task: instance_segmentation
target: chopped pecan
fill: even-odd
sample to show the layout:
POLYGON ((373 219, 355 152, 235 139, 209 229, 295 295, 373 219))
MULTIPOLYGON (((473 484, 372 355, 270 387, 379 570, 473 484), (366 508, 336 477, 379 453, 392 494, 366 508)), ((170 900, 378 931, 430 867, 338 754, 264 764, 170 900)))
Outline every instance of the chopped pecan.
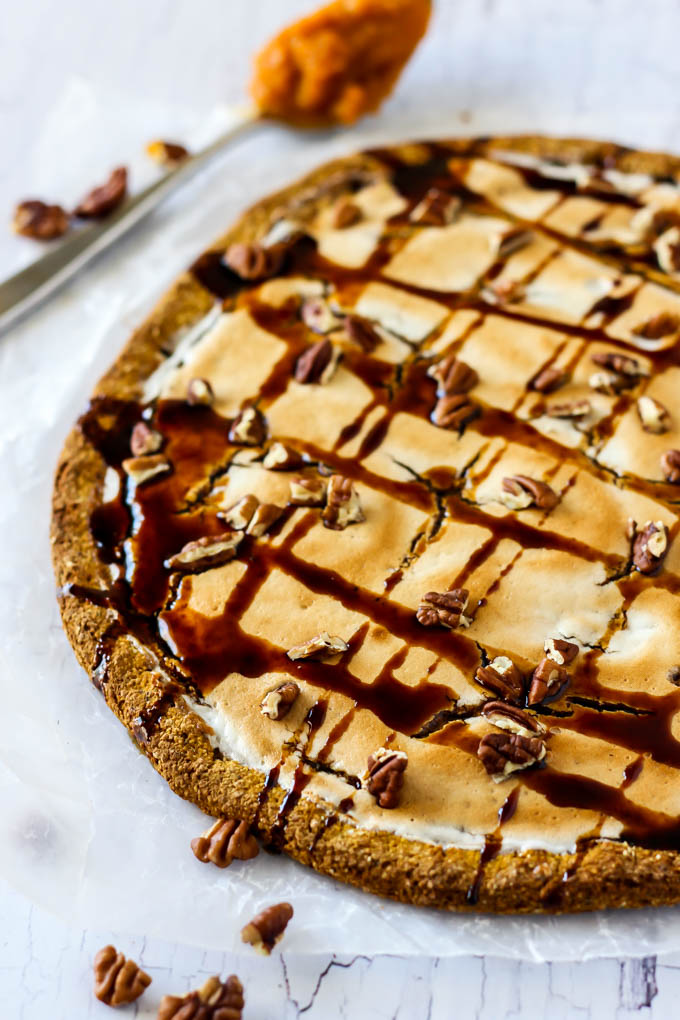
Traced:
POLYGON ((262 537, 281 516, 285 509, 274 504, 266 504, 259 504, 255 510, 246 529, 246 533, 256 538, 262 537))
POLYGON ((218 818, 206 832, 191 841, 191 849, 198 860, 204 863, 210 862, 221 868, 229 867, 233 859, 248 860, 256 857, 259 851, 257 842, 245 821, 227 818, 218 818))
POLYGON ((450 224, 456 219, 462 204, 461 199, 457 196, 432 186, 426 193, 423 198, 412 210, 409 217, 411 222, 421 225, 442 226, 450 224))
POLYGON ((302 644, 293 647, 287 651, 287 656, 294 661, 311 658, 328 658, 344 653, 349 649, 349 645, 341 638, 330 634, 324 631, 302 644))
POLYGON ((309 329, 318 334, 325 334, 339 328, 343 324, 343 319, 337 316, 323 299, 316 297, 310 297, 303 300, 300 311, 302 320, 309 329))
POLYGON ((676 275, 680 270, 680 229, 675 225, 664 231, 655 241, 652 246, 656 254, 659 266, 664 272, 670 275, 676 275))
POLYGON ((254 243, 233 242, 227 249, 224 256, 224 261, 228 267, 242 279, 252 281, 264 279, 275 275, 283 264, 284 250, 279 246, 266 247, 262 244, 254 243))
POLYGON ((634 380, 629 376, 615 372, 609 371, 599 371, 592 374, 589 378, 589 386, 598 392, 608 395, 614 395, 619 393, 624 390, 631 388, 634 384, 634 380))
POLYGON ((547 752, 544 741, 538 736, 529 737, 518 734, 491 733, 481 739, 477 753, 487 772, 497 781, 503 780, 514 772, 527 768, 542 760, 547 752))
POLYGON ((186 394, 186 399, 189 404, 193 406, 212 406, 215 399, 214 393, 210 383, 207 379, 195 377, 191 379, 188 384, 186 394))
POLYGON ((519 702, 524 694, 524 682, 521 672, 508 656, 496 656, 488 665, 479 667, 475 674, 475 679, 480 685, 489 690, 504 700, 513 703, 519 702))
POLYGON ((241 1020, 244 1003, 243 987, 236 975, 231 975, 223 982, 216 976, 209 979, 199 991, 193 991, 182 997, 167 995, 161 999, 156 1020, 241 1020))
POLYGON ((291 447, 281 442, 275 441, 269 448, 263 460, 263 466, 269 470, 289 470, 297 468, 301 466, 303 462, 302 455, 291 447))
POLYGON ((98 951, 94 960, 94 993, 97 999, 112 1007, 129 1004, 138 999, 153 980, 133 961, 127 958, 110 944, 98 951))
POLYGON ((286 928, 293 915, 293 907, 288 903, 284 902, 270 906, 258 914, 242 929, 241 936, 243 942, 253 945, 258 951, 269 954, 276 944, 281 939, 286 928))
POLYGON ((662 454, 660 461, 661 469, 666 480, 671 483, 675 484, 680 483, 680 450, 674 449, 669 449, 662 454))
POLYGON ((482 709, 482 714, 490 723, 498 728, 529 737, 545 733, 545 728, 535 717, 530 715, 515 705, 509 704, 503 701, 490 701, 485 703, 482 709))
POLYGON ((252 494, 246 494, 239 500, 225 511, 219 513, 218 516, 225 521, 236 531, 244 531, 248 526, 255 512, 259 505, 259 500, 252 494))
POLYGON ((163 436, 157 431, 148 426, 144 421, 135 424, 131 434, 130 445, 130 450, 134 457, 140 457, 155 453, 159 450, 163 444, 163 436))
POLYGON ((123 469, 126 473, 136 485, 140 485, 154 477, 166 474, 171 470, 171 465, 163 455, 157 454, 152 455, 127 458, 122 462, 123 469))
POLYGON ((342 229, 354 225, 362 219, 363 215, 362 211, 358 205, 350 199, 346 197, 340 199, 336 204, 332 212, 331 221, 331 226, 336 229, 342 229))
POLYGON ((298 696, 300 692, 299 686, 294 681, 289 681, 278 686, 267 693, 263 699, 260 706, 262 714, 273 720, 278 721, 282 719, 287 715, 298 696))
POLYGON ((233 559, 242 540, 241 533, 226 532, 216 536, 205 536, 197 540, 189 542, 177 553, 167 559, 164 564, 167 569, 188 572, 200 572, 223 564, 233 559))
POLYGON ((68 215, 60 205, 54 204, 48 204, 40 200, 27 200, 18 204, 15 208, 12 225, 15 232, 23 236, 38 240, 51 240, 62 236, 68 231, 70 223, 68 215))
POLYGON ((570 378, 569 373, 563 369, 558 368, 554 366, 549 366, 540 370, 532 379, 529 385, 532 390, 543 393, 551 393, 563 386, 570 378))
POLYGON ((301 354, 296 363, 294 374, 296 380, 303 384, 324 384, 330 381, 337 365, 337 355, 333 345, 329 339, 325 338, 310 346, 301 354))
POLYGON ((637 359, 620 353, 617 351, 610 351, 606 352, 597 352, 591 356, 591 360, 596 364, 615 373, 636 379, 647 374, 640 363, 637 359))
POLYGON ((228 436, 230 442, 237 445, 257 446, 262 444, 266 436, 266 426, 264 418, 260 411, 252 407, 246 407, 239 414, 232 423, 228 436))
POLYGON ((348 315, 345 320, 344 327, 346 333, 350 340, 358 344, 365 353, 371 353, 382 341, 382 339, 373 325, 367 320, 355 315, 348 315))
POLYGON ((466 393, 475 386, 478 381, 478 374, 473 368, 457 358, 455 354, 450 354, 428 369, 428 375, 436 380, 438 384, 438 394, 449 396, 466 393))
POLYGON ((401 751, 381 747, 369 756, 366 783, 367 790, 376 799, 378 806, 387 809, 392 809, 398 807, 404 780, 404 774, 408 761, 407 755, 401 751))
POLYGON ((479 415, 480 409, 478 405, 463 393, 458 394, 444 395, 438 399, 431 417, 433 422, 437 427, 459 429, 479 415))
POLYGON ((351 524, 363 522, 365 518, 360 502, 359 497, 352 480, 341 475, 334 474, 329 479, 327 489, 327 502, 322 514, 323 525, 333 530, 343 530, 351 524))
POLYGON ((488 286, 483 288, 480 295, 487 303, 494 304, 502 304, 522 301, 526 293, 524 285, 516 280, 506 279, 491 282, 488 286))
POLYGON ((533 231, 519 227, 513 227, 500 237, 497 255, 498 259, 503 259, 527 246, 532 242, 534 236, 533 231))
POLYGON ((310 476, 299 476, 292 479, 290 483, 290 491, 289 502, 294 505, 305 506, 323 506, 326 498, 326 494, 327 484, 323 478, 310 476))
POLYGON ((559 501, 559 497, 549 485, 539 480, 523 475, 516 475, 503 478, 502 483, 501 501, 511 510, 523 509, 534 506, 540 509, 548 510, 555 507, 559 501))
POLYGON ((127 179, 128 175, 126 167, 120 166, 113 170, 105 184, 95 188, 81 201, 74 211, 74 215, 80 218, 103 218, 115 210, 123 201, 127 193, 127 179))
POLYGON ((658 340, 676 333, 680 330, 680 317, 668 312, 660 312, 636 327, 631 331, 636 335, 640 336, 646 339, 658 340))
POLYGON ((667 674, 667 678, 668 682, 676 686, 680 687, 680 666, 673 666, 668 670, 667 674))
POLYGON ((440 626, 455 630, 459 625, 465 626, 469 624, 469 620, 463 615, 468 601, 469 593, 467 589, 459 588, 441 593, 431 591, 422 596, 416 615, 418 622, 424 626, 440 626))
POLYGON ((568 402, 547 405, 545 413, 550 417, 574 419, 587 416, 592 411, 592 405, 588 399, 581 399, 568 402))
POLYGON ((664 405, 655 399, 647 395, 643 395, 637 399, 637 409, 639 418, 644 431, 655 434, 662 434, 669 430, 671 422, 670 414, 664 405))
POLYGON ((161 140, 156 140, 149 143, 146 148, 147 155, 156 162, 165 167, 171 168, 176 166, 183 161, 189 156, 189 152, 186 147, 179 143, 161 140))
POLYGON ((533 705, 541 703, 545 698, 556 694, 568 679, 568 675, 565 669, 547 654, 541 660, 533 672, 530 683, 527 699, 527 705, 533 705))
POLYGON ((668 530, 662 521, 647 521, 641 530, 635 527, 634 532, 632 550, 633 562, 638 571, 644 574, 654 573, 660 566, 666 554, 668 547, 668 530))
POLYGON ((569 665, 577 656, 579 652, 579 646, 573 642, 558 638, 548 638, 544 644, 544 650, 547 656, 559 665, 564 666, 569 665))

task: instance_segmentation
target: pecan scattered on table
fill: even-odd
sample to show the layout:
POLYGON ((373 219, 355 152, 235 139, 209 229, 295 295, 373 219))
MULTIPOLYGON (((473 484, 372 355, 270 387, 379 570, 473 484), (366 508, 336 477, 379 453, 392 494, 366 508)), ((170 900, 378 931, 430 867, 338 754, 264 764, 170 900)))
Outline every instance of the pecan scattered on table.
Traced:
POLYGON ((110 1006, 115 1007, 132 1003, 141 996, 152 980, 134 961, 128 959, 111 945, 107 945, 97 952, 94 961, 94 993, 97 999, 110 1006))
POLYGON ((288 903, 284 902, 270 906, 258 914, 242 929, 241 936, 243 942, 253 945, 259 951, 268 955, 281 938, 293 914, 293 907, 288 903))
POLYGON ((244 1003, 243 987, 236 975, 231 975, 223 982, 216 976, 209 979, 199 991, 194 991, 182 997, 167 995, 160 1002, 156 1020, 241 1020, 244 1003))
POLYGON ((121 166, 114 169, 105 183, 95 188, 83 198, 74 211, 74 215, 80 218, 88 218, 97 219, 105 217, 114 211, 125 199, 127 192, 128 173, 125 167, 121 166))
POLYGON ((229 867, 233 859, 249 860, 258 855, 259 848, 255 838, 246 822, 227 818, 221 818, 214 821, 211 827, 200 836, 191 840, 191 848, 197 859, 204 863, 210 862, 221 868, 229 867))
POLYGON ((149 143, 146 148, 147 155, 156 162, 167 168, 173 168, 186 159, 189 155, 188 149, 182 144, 170 141, 160 140, 156 140, 149 143))
POLYGON ((48 204, 40 200, 25 200, 17 205, 14 212, 12 225, 15 232, 21 235, 37 240, 52 240, 62 236, 68 231, 70 224, 69 216, 61 206, 56 204, 48 204))

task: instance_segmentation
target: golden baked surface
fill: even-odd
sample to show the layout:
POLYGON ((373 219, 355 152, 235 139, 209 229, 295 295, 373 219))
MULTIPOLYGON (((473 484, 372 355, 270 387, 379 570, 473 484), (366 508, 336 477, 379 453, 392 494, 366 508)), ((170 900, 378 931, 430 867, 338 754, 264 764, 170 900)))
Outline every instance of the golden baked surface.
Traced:
POLYGON ((680 403, 680 166, 673 158, 580 141, 495 139, 407 145, 340 160, 257 206, 190 269, 131 340, 68 439, 56 477, 53 520, 54 557, 65 628, 82 664, 143 750, 176 791, 210 813, 246 818, 266 841, 325 873, 406 901, 455 909, 553 911, 680 901, 680 403))

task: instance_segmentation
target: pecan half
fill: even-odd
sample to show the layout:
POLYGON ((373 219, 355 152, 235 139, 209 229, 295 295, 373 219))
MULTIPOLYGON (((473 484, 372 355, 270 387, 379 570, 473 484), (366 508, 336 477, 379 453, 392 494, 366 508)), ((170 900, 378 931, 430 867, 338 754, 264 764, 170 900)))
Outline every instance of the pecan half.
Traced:
POLYGON ((287 655, 292 661, 311 658, 329 658, 344 653, 349 649, 349 645, 341 638, 330 634, 324 631, 302 644, 293 647, 287 651, 287 655))
POLYGON ((660 459, 661 469, 666 480, 671 483, 675 484, 680 483, 680 450, 674 449, 669 449, 663 453, 660 459))
POLYGON ((301 319, 310 330, 318 334, 325 334, 337 329, 343 324, 343 320, 335 314, 323 299, 316 297, 310 297, 303 300, 300 311, 301 319))
POLYGON ((443 593, 431 591, 422 596, 416 615, 418 622, 424 626, 440 626, 455 630, 459 625, 468 626, 469 620, 463 615, 468 601, 469 593, 467 589, 457 588, 443 593))
POLYGON ((252 407, 246 407, 239 414, 232 423, 228 436, 230 442, 237 445, 260 446, 266 437, 266 426, 264 418, 260 411, 252 407))
POLYGON ((163 446, 163 436, 158 432, 142 421, 135 424, 131 434, 130 443, 130 450, 134 457, 140 457, 155 453, 163 446))
POLYGON ((516 475, 503 478, 502 485, 501 500, 505 506, 512 510, 524 509, 532 506, 547 510, 554 508, 559 501, 559 497, 549 485, 537 479, 522 475, 516 475))
POLYGON ((563 386, 570 378, 569 373, 562 369, 553 366, 549 366, 539 371, 531 380, 529 385, 532 390, 543 393, 551 393, 563 386))
POLYGON ((153 980, 133 961, 127 958, 110 944, 97 951, 94 961, 94 993, 97 999, 112 1007, 129 1004, 138 999, 153 980))
POLYGON ((582 399, 569 402, 553 404, 548 405, 545 412, 550 417, 569 419, 578 419, 586 416, 592 411, 592 405, 588 399, 582 399))
POLYGON ((224 255, 224 261, 228 267, 242 279, 250 281, 265 279, 276 274, 282 266, 284 253, 280 247, 266 247, 257 243, 233 242, 227 249, 224 255))
POLYGON ((359 345, 365 354, 371 353, 383 340, 373 325, 368 321, 355 315, 348 315, 345 320, 344 327, 346 333, 350 340, 359 345))
POLYGON ((214 393, 211 385, 209 381, 203 378, 196 377, 191 379, 188 384, 186 394, 186 399, 189 404, 193 406, 212 406, 215 399, 214 393))
POLYGON ((646 339, 658 340, 676 333, 680 330, 680 317, 668 312, 661 312, 647 320, 633 329, 633 333, 646 339))
POLYGON ((644 395, 638 398, 637 405, 638 414, 643 430, 653 434, 662 434, 669 430, 671 422, 671 417, 665 406, 655 399, 646 395, 644 395))
POLYGON ((351 524, 363 522, 365 518, 360 502, 359 497, 352 480, 341 475, 334 474, 329 479, 327 489, 327 502, 322 514, 322 519, 324 526, 333 530, 343 530, 351 524))
POLYGON ((164 564, 167 569, 188 572, 200 572, 223 564, 233 559, 243 537, 240 533, 226 532, 216 536, 205 536, 197 540, 189 542, 177 553, 167 559, 164 564))
POLYGON ((598 352, 590 356, 591 360, 596 364, 615 373, 636 379, 647 374, 637 359, 620 353, 617 351, 609 351, 607 352, 598 352))
POLYGON ((479 667, 475 674, 475 680, 482 686, 491 691, 498 697, 510 703, 517 703, 522 699, 524 692, 524 682, 521 672, 508 656, 496 656, 488 665, 479 667))
POLYGON ((477 404, 464 394, 443 395, 437 401, 431 417, 434 424, 443 428, 459 429, 472 420, 481 412, 477 404))
POLYGON ((161 999, 156 1020, 241 1020, 244 1003, 243 987, 236 975, 231 975, 223 982, 216 976, 209 979, 200 990, 191 992, 182 997, 167 995, 161 999))
POLYGON ((269 448, 263 460, 263 467, 269 470, 290 470, 300 467, 303 463, 302 455, 291 447, 281 442, 275 441, 269 448))
POLYGON ((128 173, 126 167, 120 166, 113 170, 105 184, 95 188, 81 201, 74 211, 74 215, 80 218, 103 218, 115 210, 123 201, 127 193, 127 183, 128 173))
POLYGON ((479 378, 477 373, 473 368, 457 358, 455 354, 450 354, 428 369, 428 375, 436 380, 438 384, 438 394, 448 396, 466 393, 475 386, 479 378))
POLYGON ((531 706, 542 702, 545 698, 556 694, 568 679, 568 675, 565 669, 547 654, 541 660, 533 672, 530 683, 527 699, 527 704, 531 706))
POLYGON ((491 733, 481 739, 477 753, 487 772, 497 781, 501 781, 517 771, 525 769, 542 760, 546 753, 546 746, 543 740, 536 736, 529 737, 519 734, 491 733))
POLYGON ((13 229, 17 234, 38 240, 51 240, 62 236, 68 231, 70 223, 68 215, 60 205, 54 204, 48 204, 40 200, 25 200, 17 205, 15 209, 12 224, 13 229))
POLYGON ((331 217, 331 226, 336 229, 343 229, 348 227, 354 225, 362 219, 363 215, 362 211, 358 205, 350 199, 346 197, 338 201, 333 209, 331 217))
POLYGON ((544 650, 547 656, 559 665, 564 666, 569 665, 577 656, 579 652, 579 646, 575 643, 559 638, 547 638, 544 644, 544 650))
POLYGON ((312 345, 303 352, 297 360, 295 367, 294 376, 297 381, 302 384, 324 384, 330 381, 337 365, 337 358, 333 345, 329 339, 325 338, 312 345))
POLYGON ((171 465, 163 455, 156 454, 152 455, 127 458, 122 461, 122 468, 131 480, 138 486, 154 477, 166 474, 171 470, 171 465))
POLYGON ((382 747, 369 756, 366 783, 367 790, 376 799, 378 806, 387 809, 392 809, 398 807, 404 780, 404 774, 408 761, 407 755, 403 752, 382 747))
POLYGON ((256 538, 262 537, 281 516, 285 509, 274 504, 266 504, 259 504, 255 510, 246 529, 246 533, 256 538))
POLYGON ((635 381, 629 376, 615 372, 602 370, 594 373, 589 377, 589 387, 605 395, 615 395, 633 386, 635 381))
POLYGON ((289 681, 278 686, 267 693, 260 704, 261 713, 273 720, 278 721, 282 719, 287 715, 298 696, 300 692, 300 688, 295 682, 289 681))
POLYGON ((421 201, 414 207, 409 216, 410 221, 419 225, 442 226, 450 224, 456 219, 462 205, 461 199, 457 196, 432 186, 426 193, 421 201))
POLYGON ((498 728, 514 733, 529 737, 545 733, 545 728, 538 720, 515 705, 509 704, 503 701, 490 701, 485 703, 482 709, 482 714, 490 723, 498 728))
POLYGON ((242 929, 241 936, 243 942, 251 944, 259 951, 268 955, 282 937, 287 926, 293 915, 293 907, 288 903, 284 902, 270 906, 258 914, 242 929))
POLYGON ((662 521, 647 521, 641 530, 635 526, 632 550, 633 562, 638 571, 644 574, 654 573, 660 566, 667 552, 668 546, 668 530, 662 521))
POLYGON ((228 524, 236 531, 245 531, 259 505, 259 500, 252 494, 246 494, 239 500, 225 511, 218 513, 218 516, 228 524))
POLYGON ((170 168, 174 167, 185 160, 189 155, 189 151, 186 147, 179 143, 161 140, 156 140, 147 144, 146 149, 147 155, 156 162, 165 167, 170 168))
POLYGON ((292 479, 290 483, 290 491, 289 502, 294 505, 305 506, 323 506, 326 498, 327 483, 323 478, 310 476, 300 476, 292 479))
POLYGON ((233 859, 248 860, 257 856, 259 849, 257 842, 245 821, 227 818, 219 818, 201 836, 191 840, 191 848, 197 859, 203 863, 212 863, 218 867, 225 868, 229 866, 233 859))

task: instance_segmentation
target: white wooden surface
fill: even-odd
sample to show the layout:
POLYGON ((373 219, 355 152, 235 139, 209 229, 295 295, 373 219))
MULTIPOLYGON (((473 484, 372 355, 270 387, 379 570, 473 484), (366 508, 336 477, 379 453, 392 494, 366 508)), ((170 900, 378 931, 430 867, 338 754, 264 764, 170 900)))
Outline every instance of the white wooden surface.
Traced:
MULTIPOLYGON (((182 135, 219 101, 240 99, 250 51, 280 23, 310 7, 309 0, 120 0, 113 5, 72 0, 24 0, 4 5, 0 35, 0 200, 8 217, 13 201, 33 193, 70 201, 114 162, 128 161, 152 135, 182 135), (77 135, 77 121, 62 138, 59 102, 75 95, 83 107, 101 102, 103 123, 92 145, 77 135)), ((92 999, 90 963, 95 950, 111 939, 136 958, 155 978, 144 1005, 125 1014, 153 1018, 158 998, 166 991, 182 992, 201 983, 208 974, 238 972, 247 989, 246 1020, 297 1018, 474 1018, 667 1017, 675 1015, 680 986, 680 957, 535 965, 487 958, 437 959, 435 945, 431 958, 338 958, 277 954, 271 959, 226 955, 98 930, 78 931, 44 913, 0 882, 0 1013, 7 1018, 104 1017, 108 1011, 92 999)), ((431 33, 383 116, 362 126, 365 141, 387 134, 468 133, 519 130, 612 137, 627 143, 680 151, 680 66, 676 58, 680 8, 671 0, 439 0, 431 33)), ((53 308, 22 328, 22 336, 68 327, 91 297, 119 284, 121 260, 142 260, 147 251, 145 289, 156 269, 161 290, 186 257, 172 251, 159 260, 158 232, 182 200, 162 212, 67 292, 53 308)), ((4 275, 35 256, 33 246, 0 231, 0 273, 4 275)), ((249 196, 246 183, 228 178, 229 159, 223 161, 230 214, 249 196)), ((202 221, 197 211, 198 233, 207 243, 225 222, 202 221)), ((273 185, 301 170, 299 155, 295 166, 272 166, 273 185)), ((25 348, 0 338, 0 357, 25 348)), ((311 141, 308 165, 319 160, 311 141)))

